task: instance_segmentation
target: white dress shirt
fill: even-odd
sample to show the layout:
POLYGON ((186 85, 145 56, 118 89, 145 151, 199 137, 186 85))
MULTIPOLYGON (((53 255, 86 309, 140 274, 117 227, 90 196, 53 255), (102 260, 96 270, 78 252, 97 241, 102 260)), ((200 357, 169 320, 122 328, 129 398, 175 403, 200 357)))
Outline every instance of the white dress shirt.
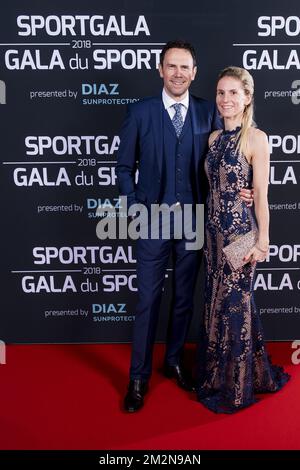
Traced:
POLYGON ((173 106, 173 104, 177 103, 181 103, 183 106, 181 106, 181 112, 183 120, 184 123, 186 116, 189 104, 189 93, 187 93, 185 98, 180 101, 177 101, 172 98, 166 93, 165 89, 163 89, 162 94, 162 98, 164 106, 167 111, 169 115, 171 120, 172 120, 175 114, 175 110, 173 106))

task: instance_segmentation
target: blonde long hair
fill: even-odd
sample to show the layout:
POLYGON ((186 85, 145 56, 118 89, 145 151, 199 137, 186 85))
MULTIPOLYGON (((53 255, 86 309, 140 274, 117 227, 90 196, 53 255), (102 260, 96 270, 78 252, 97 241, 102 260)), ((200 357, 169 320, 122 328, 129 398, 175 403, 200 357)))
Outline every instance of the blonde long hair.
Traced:
POLYGON ((237 147, 237 151, 243 154, 247 153, 248 134, 248 130, 252 127, 256 127, 256 124, 254 120, 254 81, 252 76, 246 69, 234 66, 229 66, 221 71, 218 77, 218 82, 225 76, 234 78, 240 81, 242 85, 245 94, 251 97, 251 100, 249 104, 245 106, 242 118, 242 125, 241 129, 237 135, 238 143, 237 147))

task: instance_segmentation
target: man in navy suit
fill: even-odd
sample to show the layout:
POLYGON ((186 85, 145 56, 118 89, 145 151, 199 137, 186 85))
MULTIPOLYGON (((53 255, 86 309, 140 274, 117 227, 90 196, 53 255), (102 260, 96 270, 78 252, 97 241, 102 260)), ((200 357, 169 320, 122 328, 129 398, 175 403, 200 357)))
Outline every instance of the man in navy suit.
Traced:
MULTIPOLYGON (((206 183, 204 173, 204 159, 208 146, 208 138, 211 132, 222 127, 214 104, 189 94, 189 88, 196 75, 196 56, 192 45, 182 41, 171 41, 164 46, 160 58, 159 72, 164 84, 161 96, 144 99, 128 107, 128 111, 121 132, 121 139, 116 170, 119 184, 120 194, 126 196, 128 205, 141 202, 148 207, 152 205, 165 203, 174 208, 184 208, 186 204, 194 205, 204 203, 206 196, 206 183), (139 173, 138 181, 135 185, 135 173, 138 164, 139 173)), ((167 377, 174 378, 179 386, 188 391, 194 391, 193 382, 183 367, 183 347, 193 313, 193 293, 201 257, 201 250, 187 250, 185 235, 181 239, 175 238, 174 217, 171 221, 171 235, 169 239, 139 239, 137 243, 137 269, 138 301, 133 336, 132 353, 128 391, 124 403, 125 411, 135 412, 143 406, 144 396, 147 391, 152 365, 152 354, 163 284, 169 256, 173 253, 174 267, 174 298, 166 345, 164 372, 167 377)))

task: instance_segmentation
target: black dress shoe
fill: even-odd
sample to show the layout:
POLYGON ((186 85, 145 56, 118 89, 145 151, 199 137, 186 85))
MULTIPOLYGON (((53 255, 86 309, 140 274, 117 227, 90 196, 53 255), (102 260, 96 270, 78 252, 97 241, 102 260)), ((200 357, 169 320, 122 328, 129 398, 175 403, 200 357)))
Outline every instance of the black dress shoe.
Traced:
POLYGON ((124 402, 124 409, 128 412, 135 412, 142 408, 144 403, 143 399, 148 390, 148 383, 139 379, 130 380, 128 387, 128 391, 125 397, 124 402))
POLYGON ((194 392, 196 390, 194 381, 182 367, 178 365, 165 365, 164 370, 164 374, 167 378, 174 379, 175 379, 178 386, 183 389, 187 391, 194 392))

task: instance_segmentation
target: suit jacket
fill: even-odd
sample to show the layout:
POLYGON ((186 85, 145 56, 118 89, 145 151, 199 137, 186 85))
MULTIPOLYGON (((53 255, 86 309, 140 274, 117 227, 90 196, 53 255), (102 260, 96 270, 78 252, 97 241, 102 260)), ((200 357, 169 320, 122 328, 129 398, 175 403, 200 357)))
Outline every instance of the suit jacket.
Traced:
MULTIPOLYGON (((162 174, 163 152, 163 118, 164 106, 161 96, 144 99, 128 106, 127 114, 120 133, 120 144, 116 169, 120 194, 127 196, 128 207, 137 202, 141 202, 147 205, 160 202, 164 186, 164 179, 162 174), (139 170, 138 181, 135 185, 135 169, 139 170)), ((189 104, 191 115, 193 138, 193 157, 195 192, 197 203, 203 203, 206 197, 207 189, 207 183, 204 171, 204 158, 207 152, 209 135, 214 130, 222 127, 215 105, 209 101, 190 95, 189 104)))

